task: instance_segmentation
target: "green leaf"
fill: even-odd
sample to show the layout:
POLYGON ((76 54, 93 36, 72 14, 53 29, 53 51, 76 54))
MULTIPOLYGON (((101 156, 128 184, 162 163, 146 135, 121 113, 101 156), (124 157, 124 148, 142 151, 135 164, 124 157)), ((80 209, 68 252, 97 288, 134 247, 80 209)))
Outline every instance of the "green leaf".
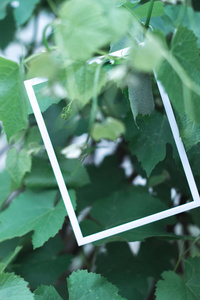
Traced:
POLYGON ((6 10, 7 6, 10 1, 11 0, 1 0, 0 7, 0 20, 5 18, 6 14, 6 10))
POLYGON ((30 1, 22 0, 18 0, 18 5, 15 9, 14 7, 14 16, 18 26, 20 26, 27 22, 30 17, 31 17, 34 10, 36 6, 40 1, 41 0, 28 0, 30 1))
MULTIPOLYGON (((37 159, 33 159, 33 164, 31 173, 26 176, 25 182, 26 186, 30 189, 47 188, 57 188, 57 182, 51 166, 48 160, 39 158, 37 159)), ((62 161, 59 160, 60 165, 63 176, 65 181, 68 188, 75 188, 83 186, 89 183, 90 180, 85 167, 78 161, 74 159, 68 159, 62 158, 62 161)))
POLYGON ((111 300, 109 299, 116 300, 124 300, 126 299, 118 295, 118 289, 104 278, 97 274, 93 273, 89 273, 85 270, 80 270, 76 272, 73 272, 67 280, 68 285, 69 297, 70 300, 91 300, 100 299, 111 300))
MULTIPOLYGON (((8 7, 6 16, 4 19, 0 20, 0 28, 2 28, 5 30, 1 30, 0 48, 4 51, 15 38, 16 30, 16 24, 13 15, 13 11, 11 7, 9 5, 8 7)), ((1 68, 1 62, 0 64, 0 70, 1 68)))
POLYGON ((49 286, 41 285, 41 286, 37 288, 34 292, 34 299, 37 300, 62 300, 62 299, 56 290, 53 286, 49 286))
POLYGON ((131 83, 128 84, 128 94, 129 96, 130 104, 134 119, 136 120, 137 115, 141 113, 142 116, 149 115, 153 112, 154 108, 154 101, 152 91, 151 82, 151 78, 149 74, 141 73, 134 73, 131 77, 131 83))
MULTIPOLYGON (((141 163, 148 176, 150 175, 152 171, 158 163, 164 159, 166 155, 166 144, 169 143, 174 145, 174 143, 172 135, 167 118, 159 113, 155 111, 148 120, 138 120, 137 124, 138 124, 139 129, 134 128, 134 134, 132 138, 129 138, 130 142, 131 153, 136 155, 138 159, 141 163)), ((134 125, 131 126, 134 127, 134 125)))
POLYGON ((18 64, 14 62, 0 57, 0 120, 2 120, 3 124, 8 140, 14 135, 21 130, 27 127, 27 113, 28 115, 27 106, 27 101, 24 92, 23 81, 22 81, 20 68, 18 64))
MULTIPOLYGON (((16 198, 7 209, 0 214, 0 242, 14 237, 21 236, 31 231, 34 231, 33 238, 33 242, 34 248, 40 247, 51 237, 55 236, 57 232, 61 229, 64 219, 67 214, 66 210, 61 199, 56 206, 54 205, 56 193, 55 191, 48 191, 41 193, 34 193, 27 190, 16 198)), ((72 191, 71 197, 74 207, 75 205, 75 196, 72 191)))
MULTIPOLYGON (((67 67, 66 72, 66 90, 67 88, 68 97, 72 100, 78 100, 80 107, 82 107, 87 104, 94 94, 94 81, 96 70, 100 66, 96 63, 89 64, 85 62, 76 62, 67 67)), ((99 76, 98 85, 98 87, 96 93, 100 93, 100 92, 102 88, 106 83, 106 75, 105 71, 101 68, 99 76)))
MULTIPOLYGON (((145 17, 147 16, 150 4, 150 2, 148 2, 138 7, 133 10, 133 14, 139 19, 147 18, 145 17)), ((155 2, 154 5, 151 18, 152 17, 156 17, 161 16, 164 14, 164 7, 163 3, 159 2, 155 2)))
POLYGON ((164 272, 162 275, 163 280, 158 281, 157 286, 156 292, 157 300, 166 300, 170 299, 175 300, 175 299, 190 300, 197 300, 199 299, 200 291, 200 285, 199 283, 200 279, 200 275, 199 271, 200 267, 200 260, 199 256, 194 258, 190 258, 185 261, 185 276, 183 277, 178 276, 177 274, 172 271, 164 272))
POLYGON ((0 273, 2 273, 5 269, 12 261, 18 254, 22 248, 23 247, 19 246, 12 252, 11 252, 7 255, 1 260, 0 261, 0 273))
POLYGON ((2 171, 4 172, 0 173, 0 180, 1 184, 0 185, 0 204, 1 206, 9 195, 11 191, 11 179, 9 175, 6 171, 2 171))
POLYGON ((76 0, 66 2, 62 7, 60 14, 61 18, 54 23, 55 31, 55 41, 63 57, 66 58, 76 60, 85 60, 91 57, 96 52, 103 47, 118 40, 125 34, 129 27, 131 20, 131 16, 129 12, 122 8, 116 8, 115 5, 116 1, 99 0, 88 0, 82 1, 76 0), (81 52, 80 49, 80 44, 81 46, 81 52))
POLYGON ((172 39, 170 55, 168 59, 171 60, 170 65, 167 61, 163 62, 158 72, 158 78, 162 83, 174 107, 177 111, 179 113, 187 114, 190 119, 194 122, 200 123, 200 110, 198 105, 200 97, 199 95, 192 91, 194 84, 199 85, 200 83, 200 66, 199 51, 197 45, 197 39, 193 32, 181 26, 179 26, 174 35, 172 39), (191 89, 188 88, 189 85, 191 89))
POLYGON ((101 199, 95 202, 92 208, 90 213, 93 219, 97 221, 100 225, 101 223, 105 229, 109 228, 132 221, 152 214, 161 211, 165 210, 167 208, 164 203, 163 203, 158 199, 151 196, 145 189, 133 187, 128 189, 114 193, 111 197, 101 199), (141 207, 141 203, 143 204, 141 207))
POLYGON ((27 288, 28 283, 18 276, 17 276, 13 273, 1 273, 0 276, 0 299, 7 300, 32 300, 34 299, 33 295, 30 291, 28 287, 27 288))
POLYGON ((26 173, 31 171, 31 161, 32 163, 31 157, 28 153, 26 149, 22 149, 18 154, 18 152, 16 148, 11 148, 7 154, 6 161, 6 167, 7 171, 10 175, 13 181, 18 185, 21 183, 23 178, 26 173))
POLYGON ((92 129, 91 135, 92 137, 95 141, 99 141, 102 139, 116 140, 119 136, 125 132, 125 128, 123 123, 122 122, 111 117, 109 117, 102 123, 95 123, 92 129))
POLYGON ((34 289, 42 284, 47 285, 51 285, 55 283, 55 282, 61 275, 64 271, 67 271, 73 257, 71 254, 67 254, 61 255, 61 251, 66 251, 60 237, 57 235, 55 238, 51 239, 41 248, 37 249, 33 252, 25 253, 17 260, 17 264, 13 265, 12 267, 16 273, 24 277, 29 283, 31 288, 34 289))

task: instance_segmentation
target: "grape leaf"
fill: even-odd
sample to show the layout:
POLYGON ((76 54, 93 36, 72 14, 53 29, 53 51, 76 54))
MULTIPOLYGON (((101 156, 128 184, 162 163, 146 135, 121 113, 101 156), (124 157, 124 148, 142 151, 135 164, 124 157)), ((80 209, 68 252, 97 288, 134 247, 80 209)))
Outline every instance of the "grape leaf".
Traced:
POLYGON ((61 18, 54 23, 55 30, 55 41, 60 51, 65 58, 76 60, 86 60, 101 48, 120 39, 125 34, 129 27, 131 21, 131 17, 130 13, 122 8, 115 7, 116 0, 111 1, 103 0, 100 1, 96 0, 88 0, 82 1, 76 0, 66 2, 62 7, 60 14, 61 18))
POLYGON ((27 288, 28 283, 24 281, 25 280, 21 278, 13 273, 0 273, 0 299, 9 300, 32 300, 34 299, 33 295, 30 291, 28 287, 27 288))
POLYGON ((194 258, 190 258, 186 260, 185 265, 185 274, 184 278, 179 276, 175 273, 172 271, 168 271, 163 273, 162 276, 163 280, 159 280, 157 283, 157 287, 156 292, 157 300, 166 300, 170 299, 175 300, 175 299, 190 300, 197 300, 199 299, 200 291, 200 285, 199 283, 200 279, 200 275, 199 271, 200 267, 200 260, 199 256, 194 258))
POLYGON ((31 171, 31 157, 28 153, 26 149, 23 149, 18 153, 17 149, 13 147, 14 148, 11 148, 7 154, 6 163, 6 167, 7 171, 10 175, 13 181, 19 186, 23 178, 26 173, 31 171))
POLYGON ((116 140, 119 136, 125 132, 125 128, 123 123, 122 122, 111 117, 109 117, 102 123, 95 123, 92 129, 91 135, 92 137, 95 141, 99 141, 102 139, 116 140))
POLYGON ((20 68, 18 64, 14 62, 0 57, 0 120, 2 120, 3 124, 8 140, 14 135, 21 130, 27 127, 28 113, 27 99, 26 99, 23 85, 23 81, 22 81, 20 68))
POLYGON ((34 289, 41 285, 41 284, 48 285, 54 284, 56 280, 63 272, 67 270, 70 264, 73 257, 71 254, 67 254, 61 255, 61 251, 65 251, 63 243, 59 235, 52 238, 44 244, 44 246, 28 253, 24 253, 18 258, 17 263, 12 266, 15 272, 24 278, 28 281, 32 289, 34 289))
MULTIPOLYGON (((98 66, 98 64, 96 63, 89 64, 85 62, 76 62, 67 67, 66 70, 66 87, 68 95, 68 97, 72 100, 78 100, 80 107, 82 107, 87 104, 94 94, 94 83, 95 73, 98 66)), ((106 75, 105 71, 101 68, 99 76, 97 91, 95 92, 99 93, 101 89, 106 83, 106 75)))
MULTIPOLYGON (((198 86, 200 82, 200 66, 199 51, 197 45, 197 39, 193 32, 184 27, 179 26, 174 35, 172 39, 170 55, 174 57, 176 61, 182 69, 177 75, 177 67, 173 67, 172 65, 165 61, 164 61, 159 69, 158 74, 158 78, 162 83, 175 109, 180 113, 186 113, 193 122, 200 123, 200 117, 199 102, 200 96, 198 95, 186 86, 186 81, 188 84, 188 78, 198 86), (184 71, 187 77, 183 83, 180 77, 184 71)), ((190 83, 191 88, 193 83, 190 83)))
POLYGON ((118 295, 118 289, 104 278, 97 274, 93 273, 89 273, 85 270, 78 270, 77 272, 73 272, 67 280, 68 285, 69 297, 70 300, 93 300, 100 299, 111 300, 109 299, 116 300, 124 300, 126 299, 118 295))
MULTIPOLYGON (((56 191, 48 191, 40 193, 34 193, 27 190, 14 199, 10 206, 0 214, 0 242, 17 236, 21 236, 31 231, 34 231, 33 238, 33 244, 35 248, 42 246, 49 238, 54 236, 61 229, 65 216, 68 214, 61 199, 55 207, 54 204, 56 191)), ((75 196, 72 191, 71 198, 74 206, 75 204, 75 196)))
POLYGON ((18 25, 19 26, 23 25, 32 15, 33 12, 36 6, 39 2, 41 0, 28 0, 30 1, 24 0, 18 0, 18 6, 14 8, 14 16, 16 21, 18 25))
POLYGON ((35 295, 34 299, 37 300, 62 300, 62 299, 53 286, 49 286, 41 285, 41 286, 37 288, 34 292, 34 297, 35 295))
POLYGON ((149 74, 141 73, 134 73, 131 79, 131 83, 128 84, 128 92, 130 103, 130 104, 134 119, 136 120, 137 115, 140 114, 143 116, 145 115, 149 115, 153 112, 154 108, 154 102, 151 85, 151 78, 149 74))
MULTIPOLYGON (((57 182, 54 175, 53 171, 49 162, 45 159, 37 158, 39 159, 33 159, 33 165, 31 173, 26 176, 25 182, 26 186, 30 189, 47 188, 57 188, 57 182)), ((68 188, 75 188, 83 186, 89 183, 90 180, 85 167, 78 161, 74 159, 67 160, 62 158, 62 161, 59 160, 60 165, 63 176, 68 188)))
MULTIPOLYGON (((149 118, 149 123, 146 119, 145 121, 139 120, 137 122, 139 129, 134 128, 133 132, 133 136, 131 139, 129 136, 131 153, 136 155, 138 159, 141 163, 148 176, 149 176, 156 165, 165 158, 166 154, 166 144, 169 143, 174 145, 174 143, 172 135, 167 118, 159 113, 155 111, 149 118)), ((132 123, 132 127, 136 126, 132 123)))

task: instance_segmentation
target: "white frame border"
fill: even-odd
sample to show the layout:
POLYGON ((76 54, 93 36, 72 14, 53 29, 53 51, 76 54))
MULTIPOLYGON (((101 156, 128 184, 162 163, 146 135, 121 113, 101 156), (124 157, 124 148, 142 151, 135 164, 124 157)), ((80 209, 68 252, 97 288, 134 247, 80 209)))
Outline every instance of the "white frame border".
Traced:
MULTIPOLYGON (((170 101, 161 83, 156 79, 163 103, 176 145, 188 183, 193 199, 193 201, 188 203, 159 212, 118 226, 96 233, 84 237, 81 231, 80 226, 72 205, 64 179, 56 156, 47 130, 42 114, 37 101, 33 86, 46 81, 48 79, 38 78, 27 80, 24 83, 32 109, 46 149, 57 183, 72 226, 78 245, 80 246, 100 240, 135 228, 169 217, 192 209, 200 206, 200 197, 188 159, 185 149, 180 136, 179 131, 172 108, 170 101)), ((112 56, 122 57, 127 54, 128 48, 108 54, 112 56)), ((101 57, 94 59, 89 63, 97 62, 101 62, 101 57)), ((156 78, 156 74, 154 72, 155 78, 156 78)))

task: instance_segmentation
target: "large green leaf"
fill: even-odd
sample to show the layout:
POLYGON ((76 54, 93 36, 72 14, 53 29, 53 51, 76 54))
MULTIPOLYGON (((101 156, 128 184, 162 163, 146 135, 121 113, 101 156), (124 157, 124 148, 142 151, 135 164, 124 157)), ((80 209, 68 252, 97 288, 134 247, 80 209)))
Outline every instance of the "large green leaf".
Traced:
POLYGON ((62 300, 62 299, 53 286, 49 286, 41 285, 41 286, 37 288, 34 292, 34 297, 35 295, 34 299, 37 300, 45 300, 43 299, 50 300, 62 300))
POLYGON ((6 167, 7 171, 10 175, 13 181, 16 182, 17 185, 21 185, 20 184, 25 174, 31 170, 31 157, 28 153, 27 150, 23 149, 19 152, 18 152, 16 148, 11 148, 7 154, 6 163, 6 167))
POLYGON ((157 286, 156 292, 157 300, 169 300, 167 299, 175 300, 179 299, 184 300, 198 300, 200 293, 200 271, 199 273, 200 265, 200 260, 199 256, 194 258, 190 258, 185 261, 185 274, 184 278, 171 271, 164 272, 162 275, 163 280, 158 281, 157 286))
POLYGON ((0 118, 3 122, 4 129, 6 133, 8 139, 14 135, 19 131, 27 127, 27 119, 28 111, 27 100, 24 93, 23 81, 22 81, 20 68, 18 64, 12 61, 0 57, 0 118))
POLYGON ((68 285, 69 297, 70 300, 91 300, 100 299, 111 300, 109 299, 116 300, 124 300, 126 299, 118 295, 118 289, 104 278, 97 274, 93 273, 89 273, 85 270, 80 270, 76 272, 73 272, 67 280, 68 285))
POLYGON ((175 109, 180 113, 185 113, 191 118, 193 122, 200 122, 200 113, 199 106, 200 96, 193 91, 194 85, 198 86, 200 82, 200 66, 199 51, 197 45, 197 39, 193 32, 181 26, 179 26, 174 35, 172 39, 171 46, 170 56, 168 57, 168 61, 171 60, 170 64, 166 61, 162 64, 160 68, 158 73, 158 77, 161 81, 172 102, 175 109))
POLYGON ((13 273, 1 273, 0 276, 0 299, 5 300, 32 300, 34 299, 33 295, 30 291, 28 287, 27 288, 28 283, 18 276, 17 276, 13 273))
POLYGON ((1 260, 0 261, 0 273, 4 271, 7 267, 18 254, 22 248, 21 246, 17 246, 14 251, 13 251, 9 253, 1 260))
MULTIPOLYGON (((57 188, 57 183, 53 171, 49 162, 45 159, 38 159, 33 159, 33 165, 31 173, 26 176, 25 183, 27 187, 31 189, 46 188, 57 188)), ((78 161, 74 159, 67 159, 63 158, 60 162, 61 169, 63 176, 68 188, 75 188, 83 186, 89 183, 90 180, 85 167, 78 161)))
POLYGON ((55 41, 60 51, 65 58, 76 60, 85 60, 89 58, 97 51, 101 48, 121 38, 125 34, 129 27, 131 20, 131 16, 128 11, 127 11, 122 8, 115 8, 116 0, 109 1, 105 0, 97 1, 99 0, 86 0, 82 1, 76 0, 74 1, 67 1, 62 7, 60 14, 61 18, 55 22, 54 26, 55 28, 55 41))
MULTIPOLYGON (((71 254, 67 254, 61 255, 61 251, 64 251, 64 246, 58 234, 55 238, 51 239, 41 248, 35 250, 28 253, 23 253, 18 259, 16 264, 12 266, 12 267, 16 273, 22 275, 29 283, 31 288, 34 289, 41 285, 41 284, 48 285, 54 284, 56 280, 63 272, 67 270, 70 264, 73 257, 71 254)), ((47 298, 43 298, 44 300, 49 299, 47 298)))
MULTIPOLYGON (((66 210, 61 199, 56 206, 54 205, 56 193, 56 191, 48 191, 40 193, 34 193, 30 191, 26 191, 13 200, 10 206, 4 211, 0 215, 0 242, 14 237, 21 236, 31 231, 34 231, 33 238, 33 242, 34 248, 40 247, 51 237, 55 236, 57 232, 61 229, 64 219, 67 214, 66 210)), ((74 205, 75 201, 75 196, 73 192, 71 194, 71 198, 74 205)))
POLYGON ((30 1, 24 0, 18 0, 18 5, 14 10, 14 16, 16 21, 18 25, 19 26, 23 25, 32 15, 33 12, 36 6, 40 1, 41 0, 28 0, 30 1))
POLYGON ((144 120, 138 120, 137 125, 138 123, 138 130, 135 125, 127 122, 127 126, 132 126, 128 130, 128 134, 127 138, 130 142, 131 153, 136 155, 138 159, 141 163, 148 176, 150 175, 152 171, 158 163, 164 159, 166 155, 166 144, 169 143, 174 144, 172 134, 169 125, 168 121, 165 115, 161 115, 159 112, 154 112, 148 119, 144 120), (132 137, 129 136, 129 132, 131 132, 132 137))

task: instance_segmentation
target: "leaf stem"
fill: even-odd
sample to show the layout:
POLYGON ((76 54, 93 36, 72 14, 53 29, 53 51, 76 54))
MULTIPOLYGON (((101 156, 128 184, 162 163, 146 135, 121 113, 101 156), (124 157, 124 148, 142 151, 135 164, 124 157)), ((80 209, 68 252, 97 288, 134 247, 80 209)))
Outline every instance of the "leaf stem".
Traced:
POLYGON ((149 27, 149 25, 152 13, 155 0, 150 0, 149 10, 148 11, 146 20, 145 25, 144 25, 147 30, 149 27))

